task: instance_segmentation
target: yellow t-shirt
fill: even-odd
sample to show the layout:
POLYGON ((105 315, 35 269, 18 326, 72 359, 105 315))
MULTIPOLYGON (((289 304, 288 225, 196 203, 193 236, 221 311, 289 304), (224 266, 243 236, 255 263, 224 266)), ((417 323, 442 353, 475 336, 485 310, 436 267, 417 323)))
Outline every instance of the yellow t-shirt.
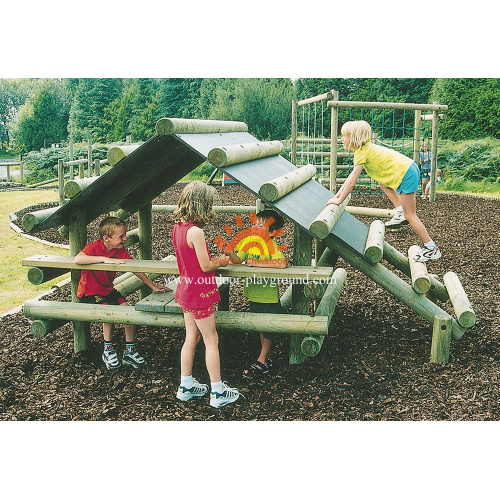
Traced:
MULTIPOLYGON (((253 302, 264 303, 279 303, 279 292, 278 285, 275 279, 273 278, 252 277, 244 280, 244 296, 253 302)), ((259 261, 285 259, 284 254, 278 249, 274 240, 270 240, 273 246, 273 251, 272 255, 267 255, 254 254, 240 251, 236 252, 238 257, 244 261, 248 258, 252 258, 259 261)))
POLYGON ((354 152, 354 165, 362 165, 370 177, 376 181, 396 190, 400 185, 404 176, 413 162, 412 159, 392 149, 382 146, 373 144, 369 141, 360 148, 354 152))

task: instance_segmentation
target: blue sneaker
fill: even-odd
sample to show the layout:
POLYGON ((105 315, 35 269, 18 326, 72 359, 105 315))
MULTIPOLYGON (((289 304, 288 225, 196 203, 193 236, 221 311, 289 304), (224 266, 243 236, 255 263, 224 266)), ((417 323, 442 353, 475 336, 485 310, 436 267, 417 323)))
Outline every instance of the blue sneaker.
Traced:
POLYGON ((183 386, 179 386, 176 396, 179 400, 183 401, 187 401, 193 398, 200 397, 204 396, 208 391, 208 385, 204 384, 200 384, 196 379, 193 379, 193 386, 188 389, 183 386))
POLYGON ((235 401, 239 398, 240 394, 236 388, 232 388, 228 387, 226 382, 223 382, 223 393, 218 393, 211 390, 210 399, 210 405, 216 408, 224 406, 231 403, 235 401))

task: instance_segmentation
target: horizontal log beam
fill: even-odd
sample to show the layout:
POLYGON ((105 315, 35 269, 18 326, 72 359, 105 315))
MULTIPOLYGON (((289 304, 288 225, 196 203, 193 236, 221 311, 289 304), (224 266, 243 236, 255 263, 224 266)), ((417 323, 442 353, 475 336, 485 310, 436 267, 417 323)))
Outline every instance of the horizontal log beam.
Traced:
MULTIPOLYGON (((43 319, 52 319, 104 323, 112 323, 141 325, 153 327, 185 328, 183 315, 174 313, 152 313, 136 310, 132 307, 65 302, 28 300, 23 307, 24 314, 28 317, 43 319)), ((216 311, 215 316, 217 329, 223 331, 247 332, 254 333, 260 332, 273 333, 302 334, 306 331, 316 335, 326 335, 328 330, 327 316, 320 317, 303 315, 288 315, 287 321, 283 321, 283 315, 277 314, 240 312, 216 311)))
POLYGON ((64 196, 70 199, 80 193, 81 191, 89 186, 99 178, 99 176, 92 176, 94 177, 76 178, 70 180, 65 184, 64 189, 64 196))
POLYGON ((276 201, 308 181, 316 175, 316 166, 309 164, 275 178, 261 185, 259 189, 259 195, 264 199, 270 202, 276 201))
POLYGON ((397 103, 393 102, 373 102, 351 101, 328 101, 328 107, 347 108, 360 108, 383 109, 406 110, 420 110, 443 111, 448 111, 448 105, 430 104, 397 103))
POLYGON ((248 127, 245 122, 229 121, 203 120, 174 118, 160 118, 156 124, 155 130, 157 135, 190 134, 213 133, 247 132, 248 132, 248 127))
POLYGON ((138 144, 132 144, 134 145, 115 146, 110 148, 107 153, 107 159, 109 163, 113 166, 126 157, 132 153, 142 145, 138 144))
MULTIPOLYGON (((213 212, 218 213, 255 213, 256 209, 255 204, 251 206, 213 206, 212 208, 213 212)), ((173 213, 178 207, 178 205, 152 205, 152 211, 160 213, 173 213)))
POLYGON ((209 152, 207 158, 214 166, 221 167, 228 166, 271 156, 279 155, 283 150, 283 144, 279 141, 261 141, 261 142, 237 144, 215 148, 209 152))
POLYGON ((383 257, 383 249, 385 230, 385 226, 383 222, 379 220, 374 220, 370 225, 364 251, 364 255, 373 263, 375 264, 381 261, 383 257))
POLYGON ((49 208, 27 213, 23 216, 22 223, 23 228, 25 232, 30 232, 38 225, 54 213, 61 207, 55 206, 49 208))
POLYGON ((368 207, 361 207, 347 206, 346 211, 353 215, 362 216, 374 217, 381 218, 392 218, 395 214, 395 210, 387 209, 380 209, 368 207))
MULTIPOLYGON (((92 270, 126 272, 125 271, 166 274, 179 274, 177 263, 175 259, 167 261, 127 259, 124 264, 106 264, 102 263, 96 264, 79 265, 74 263, 74 257, 68 256, 36 255, 22 260, 22 266, 39 267, 45 267, 65 269, 92 270)), ((329 278, 333 272, 333 268, 329 267, 297 266, 291 266, 284 269, 249 267, 243 264, 230 264, 229 266, 220 268, 215 272, 216 276, 250 278, 283 278, 299 280, 329 278)))
POLYGON ((428 274, 426 264, 423 262, 418 262, 414 260, 414 256, 420 251, 420 247, 416 245, 411 245, 408 250, 408 258, 410 266, 410 271, 412 283, 412 287, 416 292, 420 294, 424 294, 428 292, 431 288, 431 283, 430 278, 428 274))
POLYGON ((464 289, 456 273, 452 272, 447 272, 443 278, 446 289, 448 292, 455 314, 460 325, 467 328, 474 326, 476 319, 476 315, 472 307, 464 289))
POLYGON ((309 98, 298 101, 296 105, 301 106, 330 99, 333 97, 333 91, 329 91, 329 92, 309 98))
POLYGON ((351 197, 350 193, 345 200, 339 205, 330 204, 325 207, 312 222, 309 229, 314 235, 320 239, 324 239, 332 230, 335 224, 339 219, 351 197))

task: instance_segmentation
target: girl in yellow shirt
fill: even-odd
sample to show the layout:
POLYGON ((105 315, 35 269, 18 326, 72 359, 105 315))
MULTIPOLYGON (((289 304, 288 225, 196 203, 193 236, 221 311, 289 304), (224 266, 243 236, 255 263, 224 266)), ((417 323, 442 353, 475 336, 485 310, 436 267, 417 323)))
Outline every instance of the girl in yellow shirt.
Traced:
POLYGON ((409 224, 423 241, 424 247, 413 257, 417 261, 424 262, 430 259, 434 260, 440 258, 441 254, 437 246, 430 237, 424 225, 416 214, 416 202, 415 193, 419 188, 420 174, 419 170, 413 160, 398 152, 382 146, 371 143, 371 128, 368 122, 361 120, 346 122, 341 128, 343 148, 348 151, 354 151, 354 165, 353 169, 337 193, 326 203, 340 205, 351 192, 364 168, 370 177, 379 183, 381 188, 387 195, 396 208, 395 217, 386 223, 386 227, 398 227, 402 224, 409 224))

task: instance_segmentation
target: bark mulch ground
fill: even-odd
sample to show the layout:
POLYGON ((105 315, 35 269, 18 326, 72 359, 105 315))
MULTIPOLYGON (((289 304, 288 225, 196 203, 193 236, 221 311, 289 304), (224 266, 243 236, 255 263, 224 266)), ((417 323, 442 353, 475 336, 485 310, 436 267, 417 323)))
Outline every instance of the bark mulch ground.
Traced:
MULTIPOLYGON (((429 270, 441 277, 450 269, 458 274, 477 315, 477 323, 458 341, 452 342, 450 361, 446 366, 429 364, 432 326, 387 292, 340 259, 336 265, 346 267, 347 279, 321 352, 301 365, 288 365, 288 338, 277 340, 272 348, 273 368, 265 379, 245 379, 241 372, 255 359, 259 346, 256 334, 220 333, 220 348, 223 378, 242 391, 245 399, 219 410, 210 408, 208 398, 183 404, 175 398, 179 377, 179 360, 184 331, 162 328, 137 327, 137 344, 149 363, 149 370, 123 369, 114 375, 107 372, 100 358, 102 341, 101 324, 92 324, 92 351, 83 355, 73 353, 71 328, 69 324, 40 339, 33 338, 29 329, 30 321, 20 313, 3 317, 0 335, 0 420, 373 420, 498 420, 500 413, 500 360, 498 315, 499 297, 499 277, 498 266, 500 203, 494 200, 440 194, 434 205, 418 199, 418 212, 443 253, 443 258, 428 265, 429 270)), ((174 253, 171 241, 172 216, 154 213, 154 259, 174 253)), ((255 204, 255 197, 240 186, 217 187, 222 204, 255 204)), ((400 232, 386 234, 387 241, 405 254, 410 245, 420 243, 411 229, 405 228, 400 232)), ((384 195, 365 196, 355 195, 350 204, 387 208, 391 205, 384 195)), ((234 214, 219 215, 215 225, 206 231, 209 242, 222 233, 225 223, 235 228, 234 214)), ((230 308, 235 311, 247 311, 248 304, 242 296, 242 285, 232 284, 230 308)), ((199 381, 208 382, 201 343, 195 359, 194 374, 199 381)), ((175 204, 182 186, 176 185, 155 200, 154 204, 175 204)), ((288 220, 278 242, 287 244, 289 258, 293 249, 292 226, 288 220)), ((54 229, 36 235, 53 242, 66 243, 54 229)), ((67 287, 45 298, 49 300, 70 300, 67 287)), ((116 343, 119 350, 123 347, 123 327, 117 326, 116 343)), ((89 239, 96 239, 96 221, 89 225, 89 239)), ((440 305, 452 314, 451 304, 440 305)), ((139 298, 133 294, 128 300, 132 304, 139 298)), ((132 217, 129 227, 135 227, 136 219, 132 217)), ((212 255, 218 249, 211 244, 212 255)), ((249 216, 242 216, 246 225, 249 216)), ((137 258, 137 249, 130 251, 137 258)))

